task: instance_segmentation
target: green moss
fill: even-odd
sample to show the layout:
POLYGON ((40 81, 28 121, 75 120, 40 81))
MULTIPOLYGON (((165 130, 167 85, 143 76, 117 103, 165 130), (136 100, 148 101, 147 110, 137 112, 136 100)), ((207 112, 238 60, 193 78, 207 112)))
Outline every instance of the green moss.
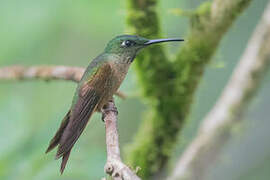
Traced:
POLYGON ((196 11, 190 10, 186 10, 179 8, 173 8, 169 10, 169 13, 174 15, 177 16, 189 17, 189 18, 193 16, 195 12, 196 11))
MULTIPOLYGON (((191 30, 183 46, 174 61, 169 60, 166 55, 164 48, 161 46, 153 46, 146 49, 136 58, 136 70, 142 89, 142 94, 149 104, 150 109, 141 126, 137 135, 136 135, 133 143, 127 147, 127 157, 128 163, 134 167, 138 166, 142 167, 138 174, 144 179, 148 179, 163 168, 169 157, 176 141, 178 133, 181 129, 191 107, 194 94, 206 66, 217 48, 220 41, 223 35, 231 25, 236 16, 228 15, 224 15, 220 21, 216 22, 211 22, 211 3, 207 2, 202 4, 194 13, 191 18, 191 30)), ((136 34, 149 38, 161 37, 158 17, 155 9, 157 5, 157 0, 129 0, 128 18, 127 21, 131 31, 136 34)), ((239 11, 239 8, 232 8, 231 11, 239 11)))
POLYGON ((197 15, 205 16, 206 15, 210 15, 211 9, 211 7, 212 3, 208 1, 209 2, 205 2, 201 4, 198 8, 196 12, 197 15))

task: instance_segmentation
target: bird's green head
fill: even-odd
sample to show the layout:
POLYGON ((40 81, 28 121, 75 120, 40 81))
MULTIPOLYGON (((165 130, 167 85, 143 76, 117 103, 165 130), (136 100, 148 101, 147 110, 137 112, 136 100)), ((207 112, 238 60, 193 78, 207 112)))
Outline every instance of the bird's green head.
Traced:
POLYGON ((139 36, 133 35, 120 35, 122 36, 118 36, 111 40, 107 45, 105 49, 105 53, 110 53, 118 55, 122 57, 126 57, 132 62, 139 50, 152 44, 161 43, 161 42, 178 41, 183 41, 183 39, 160 39, 150 40, 139 36))

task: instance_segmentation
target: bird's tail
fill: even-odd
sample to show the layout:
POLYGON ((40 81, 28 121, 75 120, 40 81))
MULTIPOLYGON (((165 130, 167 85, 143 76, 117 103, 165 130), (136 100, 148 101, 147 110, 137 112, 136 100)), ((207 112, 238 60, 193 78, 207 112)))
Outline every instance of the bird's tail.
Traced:
POLYGON ((50 152, 53 149, 58 145, 62 135, 65 129, 68 124, 70 117, 70 109, 62 121, 59 129, 58 130, 55 135, 50 142, 48 148, 47 147, 46 153, 50 152))
POLYGON ((62 161, 60 171, 62 175, 63 173, 68 160, 72 147, 68 152, 64 153, 62 157, 62 161))
POLYGON ((71 110, 67 113, 53 139, 52 139, 46 152, 50 151, 57 146, 58 146, 57 154, 56 155, 56 159, 62 157, 62 162, 60 171, 63 173, 65 167, 69 157, 70 153, 71 150, 83 131, 87 124, 91 115, 95 112, 101 96, 98 95, 96 91, 91 91, 89 92, 83 96, 79 97, 76 104, 72 106, 72 112, 71 110))
MULTIPOLYGON (((50 142, 48 147, 46 151, 46 153, 50 152, 53 149, 59 144, 61 138, 63 133, 67 126, 69 122, 70 116, 70 109, 68 112, 62 121, 62 122, 59 129, 58 130, 55 135, 50 142)), ((62 155, 62 162, 60 171, 61 173, 62 174, 64 170, 68 160, 71 150, 70 148, 70 150, 62 155)))

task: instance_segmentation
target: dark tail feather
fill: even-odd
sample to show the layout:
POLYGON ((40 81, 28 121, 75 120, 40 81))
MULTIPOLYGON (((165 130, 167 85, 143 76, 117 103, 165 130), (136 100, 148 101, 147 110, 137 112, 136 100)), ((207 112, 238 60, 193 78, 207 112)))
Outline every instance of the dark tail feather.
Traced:
POLYGON ((62 175, 63 173, 65 168, 70 155, 71 150, 71 148, 68 152, 63 155, 62 160, 60 171, 62 175))
POLYGON ((58 145, 61 137, 69 121, 70 115, 70 109, 68 112, 62 121, 62 122, 59 129, 58 130, 53 138, 50 142, 49 146, 46 151, 46 153, 50 152, 53 149, 58 145))

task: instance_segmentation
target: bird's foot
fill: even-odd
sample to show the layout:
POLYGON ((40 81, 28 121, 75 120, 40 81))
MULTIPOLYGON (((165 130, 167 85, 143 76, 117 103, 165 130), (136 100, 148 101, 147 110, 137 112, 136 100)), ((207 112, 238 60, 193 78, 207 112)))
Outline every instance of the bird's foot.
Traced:
POLYGON ((102 107, 104 108, 101 109, 102 117, 102 121, 104 122, 105 117, 109 112, 113 112, 117 115, 118 115, 118 111, 114 103, 114 101, 108 101, 108 103, 102 107))

